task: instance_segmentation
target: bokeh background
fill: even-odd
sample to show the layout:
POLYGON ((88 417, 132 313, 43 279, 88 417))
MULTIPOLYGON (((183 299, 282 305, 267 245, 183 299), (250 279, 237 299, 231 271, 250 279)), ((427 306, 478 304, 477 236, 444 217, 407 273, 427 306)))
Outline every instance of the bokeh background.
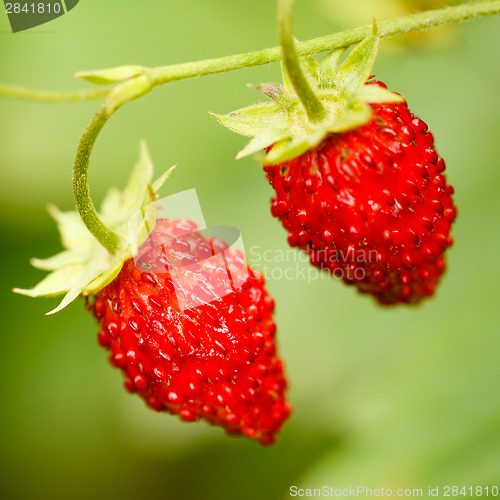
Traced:
MULTIPOLYGON (((12 286, 30 287, 44 275, 28 265, 30 256, 46 257, 60 250, 58 235, 44 207, 51 201, 64 210, 72 207, 71 168, 79 138, 98 103, 48 104, 0 99, 1 315, 0 398, 0 497, 7 499, 47 498, 286 499, 291 485, 306 487, 365 485, 371 487, 410 488, 442 485, 500 486, 499 244, 500 134, 500 19, 490 17, 456 27, 432 39, 417 37, 399 44, 384 43, 375 69, 378 77, 405 95, 413 111, 428 121, 440 153, 446 160, 448 180, 455 186, 459 217, 453 229, 455 245, 448 253, 449 270, 434 299, 419 307, 379 308, 369 299, 333 279, 268 280, 268 287, 276 299, 279 346, 286 363, 294 412, 275 446, 265 448, 246 440, 227 437, 221 429, 202 424, 186 424, 167 414, 156 414, 122 388, 122 374, 108 364, 106 352, 96 344, 96 324, 80 300, 52 318, 43 316, 58 299, 32 299, 11 294, 12 286)), ((269 214, 270 189, 255 159, 233 160, 246 140, 220 127, 206 111, 223 113, 261 99, 244 84, 279 80, 279 64, 170 84, 124 107, 111 120, 97 141, 90 169, 91 190, 97 204, 111 185, 123 186, 138 155, 140 139, 147 139, 158 174, 176 162, 179 167, 163 189, 163 196, 195 186, 209 223, 238 226, 247 247, 287 251, 285 230, 269 214)), ((91 87, 71 78, 76 71, 128 64, 165 65, 276 46, 275 3, 268 0, 114 1, 83 0, 72 12, 44 26, 13 35, 4 12, 0 16, 0 81, 42 89, 67 90, 91 87)), ((296 36, 304 40, 353 25, 352 11, 344 19, 336 1, 296 1, 296 36)), ((374 15, 384 18, 388 2, 360 2, 355 22, 368 24, 374 15)), ((400 1, 407 13, 422 6, 400 1)))

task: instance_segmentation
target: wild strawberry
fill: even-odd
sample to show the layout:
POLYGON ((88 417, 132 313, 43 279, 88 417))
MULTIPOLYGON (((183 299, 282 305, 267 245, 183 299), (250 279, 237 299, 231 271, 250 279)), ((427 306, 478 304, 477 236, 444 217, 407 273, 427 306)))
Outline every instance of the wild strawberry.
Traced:
MULTIPOLYGON (((395 103, 371 104, 373 115, 370 121, 354 130, 329 135, 317 146, 298 157, 280 164, 266 165, 264 169, 277 194, 272 201, 272 214, 280 219, 287 230, 289 243, 307 252, 313 265, 330 271, 350 284, 354 283, 361 292, 371 293, 381 304, 414 303, 432 294, 445 268, 444 251, 451 245, 450 226, 457 214, 451 196, 453 188, 447 184, 443 174, 445 164, 435 151, 433 137, 424 122, 411 114, 405 102, 395 103)), ((382 83, 375 82, 371 84, 386 88, 382 83)))
POLYGON ((177 414, 187 422, 201 418, 225 428, 229 434, 241 433, 264 444, 270 444, 291 411, 284 395, 286 384, 282 363, 276 353, 275 338, 276 327, 272 317, 275 302, 265 290, 263 276, 247 267, 238 250, 225 249, 225 258, 214 262, 209 269, 200 269, 199 260, 211 256, 211 247, 222 244, 207 239, 197 231, 175 238, 179 231, 184 231, 189 221, 158 220, 151 239, 173 235, 172 244, 151 247, 146 261, 164 258, 168 265, 165 272, 147 273, 137 268, 133 259, 127 261, 117 277, 96 295, 93 310, 100 323, 99 342, 111 351, 110 361, 125 372, 125 387, 131 392, 137 392, 153 409, 177 414), (206 294, 224 287, 224 276, 227 280, 226 264, 230 271, 231 283, 242 281, 242 285, 231 289, 224 296, 185 311, 179 305, 179 298, 193 293, 206 294), (187 267, 175 268, 174 262, 180 262, 190 258, 187 267), (175 284, 168 269, 173 265, 177 272, 175 284), (194 278, 196 283, 194 292, 191 282, 194 278))
POLYGON ((139 394, 152 409, 178 414, 185 422, 202 419, 221 426, 230 434, 242 434, 263 444, 271 444, 291 410, 285 398, 286 381, 275 343, 276 326, 273 320, 274 301, 265 289, 263 276, 248 267, 242 253, 219 238, 209 237, 196 229, 196 224, 187 220, 168 220, 157 216, 156 192, 170 172, 151 184, 152 165, 144 145, 141 161, 137 166, 124 193, 112 190, 102 206, 101 217, 116 234, 129 236, 129 242, 112 254, 99 244, 86 228, 76 212, 63 213, 52 207, 51 212, 58 224, 66 250, 52 258, 32 261, 35 267, 54 271, 32 290, 15 290, 30 296, 49 296, 66 292, 64 299, 52 313, 60 310, 81 294, 91 299, 93 312, 100 324, 98 342, 109 350, 111 363, 124 372, 126 389, 139 394), (155 229, 149 234, 142 231, 150 225, 155 229))
POLYGON ((265 148, 264 169, 277 195, 272 200, 272 214, 281 220, 288 233, 288 243, 307 252, 313 265, 329 271, 349 284, 355 284, 361 292, 373 295, 381 304, 414 303, 432 295, 445 267, 444 252, 452 243, 449 227, 457 215, 452 199, 453 188, 447 184, 443 174, 445 163, 434 150, 434 139, 424 122, 411 114, 403 97, 387 90, 385 85, 368 79, 378 46, 378 37, 372 36, 361 43, 339 67, 340 52, 328 55, 319 66, 313 58, 305 58, 302 67, 323 111, 321 119, 312 120, 284 71, 285 88, 275 84, 262 85, 258 88, 275 101, 250 107, 216 118, 228 128, 254 137, 238 157, 244 156, 265 148))

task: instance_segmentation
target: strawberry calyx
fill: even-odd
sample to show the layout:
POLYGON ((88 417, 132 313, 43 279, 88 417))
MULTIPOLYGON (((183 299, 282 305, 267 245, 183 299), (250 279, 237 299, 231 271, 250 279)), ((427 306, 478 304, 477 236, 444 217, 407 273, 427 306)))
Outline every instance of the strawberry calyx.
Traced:
POLYGON ((60 304, 46 314, 53 314, 63 309, 80 295, 94 295, 111 282, 119 273, 124 263, 133 256, 129 235, 129 222, 139 210, 145 219, 155 218, 155 207, 153 202, 157 199, 157 192, 171 173, 174 167, 170 169, 157 180, 152 183, 153 165, 145 142, 141 142, 140 160, 138 161, 123 192, 115 188, 109 190, 101 206, 99 218, 120 237, 120 246, 116 252, 111 253, 98 242, 84 224, 77 211, 62 212, 52 204, 48 208, 49 214, 53 217, 57 224, 65 250, 54 256, 44 259, 31 259, 31 264, 38 269, 50 271, 48 275, 32 289, 15 288, 14 292, 33 297, 65 295, 60 304))
POLYGON ((238 153, 236 158, 239 159, 268 149, 261 159, 264 164, 272 164, 293 159, 319 144, 328 134, 343 132, 354 129, 370 121, 372 113, 369 103, 403 102, 403 97, 378 86, 365 85, 371 74, 378 49, 379 37, 374 26, 374 33, 358 44, 344 61, 339 63, 344 50, 337 50, 327 54, 319 64, 313 56, 303 57, 299 63, 307 80, 325 111, 321 120, 313 120, 309 118, 304 104, 299 97, 288 72, 282 63, 283 85, 269 83, 249 87, 257 89, 270 98, 271 102, 262 103, 240 109, 225 115, 210 114, 223 125, 233 131, 252 138, 245 148, 238 153))

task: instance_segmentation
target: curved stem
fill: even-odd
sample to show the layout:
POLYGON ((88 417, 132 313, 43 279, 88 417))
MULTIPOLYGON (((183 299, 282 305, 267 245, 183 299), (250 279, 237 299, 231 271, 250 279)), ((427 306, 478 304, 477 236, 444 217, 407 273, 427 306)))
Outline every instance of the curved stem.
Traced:
MULTIPOLYGON (((249 67, 257 66, 279 61, 281 57, 281 47, 274 47, 258 51, 213 59, 153 68, 148 69, 148 74, 154 86, 189 78, 232 71, 249 67)), ((436 27, 486 16, 500 14, 500 0, 489 0, 479 2, 448 7, 390 20, 378 23, 379 37, 390 37, 414 31, 436 27)), ((343 48, 347 48, 361 41, 372 34, 373 24, 326 36, 298 43, 296 47, 299 56, 308 55, 343 48)))
POLYGON ((95 208, 90 197, 88 181, 88 168, 91 153, 96 140, 100 132, 110 116, 106 112, 105 105, 102 105, 94 116, 81 137, 74 164, 73 177, 73 189, 75 204, 81 218, 85 225, 94 236, 110 253, 114 253, 119 249, 121 241, 118 235, 104 225, 97 215, 95 208))
POLYGON ((308 117, 311 122, 320 122, 326 116, 326 110, 312 88, 303 71, 301 65, 297 52, 293 35, 292 18, 293 0, 278 0, 278 23, 280 34, 280 41, 282 52, 282 57, 284 68, 288 75, 297 95, 305 109, 308 117))
MULTIPOLYGON (((257 66, 279 61, 282 56, 281 47, 274 47, 248 53, 179 64, 144 69, 153 86, 200 76, 227 72, 257 66)), ((428 11, 408 16, 385 21, 378 23, 379 37, 390 37, 411 32, 460 22, 476 18, 500 14, 500 0, 487 0, 478 2, 464 4, 428 11)), ((365 26, 297 43, 295 48, 299 57, 349 47, 360 42, 372 34, 373 26, 370 24, 365 26)), ((46 92, 34 91, 12 86, 0 85, 0 95, 42 101, 71 101, 95 99, 106 96, 110 89, 75 92, 46 92)))
MULTIPOLYGON (((49 92, 29 90, 14 86, 0 85, 0 95, 40 101, 65 102, 96 99, 110 95, 111 101, 102 105, 92 119, 81 138, 75 159, 73 175, 73 188, 76 207, 87 228, 106 249, 112 253, 116 252, 121 243, 120 237, 101 222, 91 201, 88 184, 88 167, 91 153, 98 135, 113 112, 121 105, 150 91, 153 87, 174 81, 200 76, 231 71, 278 61, 282 58, 281 46, 248 53, 188 63, 152 68, 145 68, 136 88, 131 80, 131 87, 123 87, 124 94, 119 93, 114 97, 119 99, 114 103, 112 91, 118 87, 109 89, 72 92, 49 92)), ((430 28, 500 13, 500 0, 488 0, 479 2, 444 8, 378 23, 379 37, 388 37, 413 31, 430 28)), ((302 42, 294 46, 295 56, 303 56, 348 47, 360 42, 372 33, 373 25, 362 27, 302 42)), ((285 45, 290 44, 291 28, 291 19, 283 21, 285 45)), ((291 0, 283 0, 283 9, 289 8, 291 0)), ((288 11, 283 10, 284 17, 288 11)))
POLYGON ((14 98, 44 102, 68 102, 89 101, 105 97, 110 91, 110 89, 100 89, 84 90, 71 92, 43 91, 32 90, 17 86, 11 85, 0 84, 0 95, 14 98))

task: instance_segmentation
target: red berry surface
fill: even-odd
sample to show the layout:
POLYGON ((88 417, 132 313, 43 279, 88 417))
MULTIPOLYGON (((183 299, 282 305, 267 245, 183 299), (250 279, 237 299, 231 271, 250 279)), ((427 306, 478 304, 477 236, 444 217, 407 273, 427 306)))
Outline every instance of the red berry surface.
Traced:
POLYGON ((286 382, 282 362, 276 352, 275 338, 276 326, 273 320, 274 301, 265 289, 263 276, 248 267, 240 251, 231 249, 221 240, 207 238, 195 229, 195 224, 185 220, 171 221, 159 219, 149 241, 170 243, 149 245, 147 260, 153 263, 159 259, 169 263, 167 272, 143 272, 132 259, 126 262, 118 276, 96 296, 93 311, 101 326, 98 337, 99 343, 111 351, 110 362, 124 372, 126 389, 139 394, 152 409, 176 414, 186 422, 203 419, 223 427, 230 434, 241 434, 269 445, 290 413, 290 406, 285 399, 286 382), (189 294, 205 294, 204 299, 215 289, 227 286, 227 269, 230 270, 232 288, 215 300, 184 310, 179 307, 179 298, 189 294), (199 269, 200 260, 225 250, 226 268, 223 260, 204 261, 205 269, 199 269), (240 274, 245 280, 238 289, 233 286, 240 274))
MULTIPOLYGON (((452 200, 453 188, 446 183, 444 160, 435 152, 433 136, 425 123, 410 112, 406 102, 371 104, 373 115, 368 123, 352 131, 330 134, 316 147, 289 161, 263 167, 277 195, 272 200, 272 214, 281 220, 288 233, 288 243, 307 252, 313 265, 328 270, 348 284, 355 284, 360 292, 372 294, 380 304, 415 303, 433 294, 445 267, 444 251, 451 245, 450 227, 457 214, 452 200)), ((368 85, 386 86, 380 82, 372 81, 368 85)))

